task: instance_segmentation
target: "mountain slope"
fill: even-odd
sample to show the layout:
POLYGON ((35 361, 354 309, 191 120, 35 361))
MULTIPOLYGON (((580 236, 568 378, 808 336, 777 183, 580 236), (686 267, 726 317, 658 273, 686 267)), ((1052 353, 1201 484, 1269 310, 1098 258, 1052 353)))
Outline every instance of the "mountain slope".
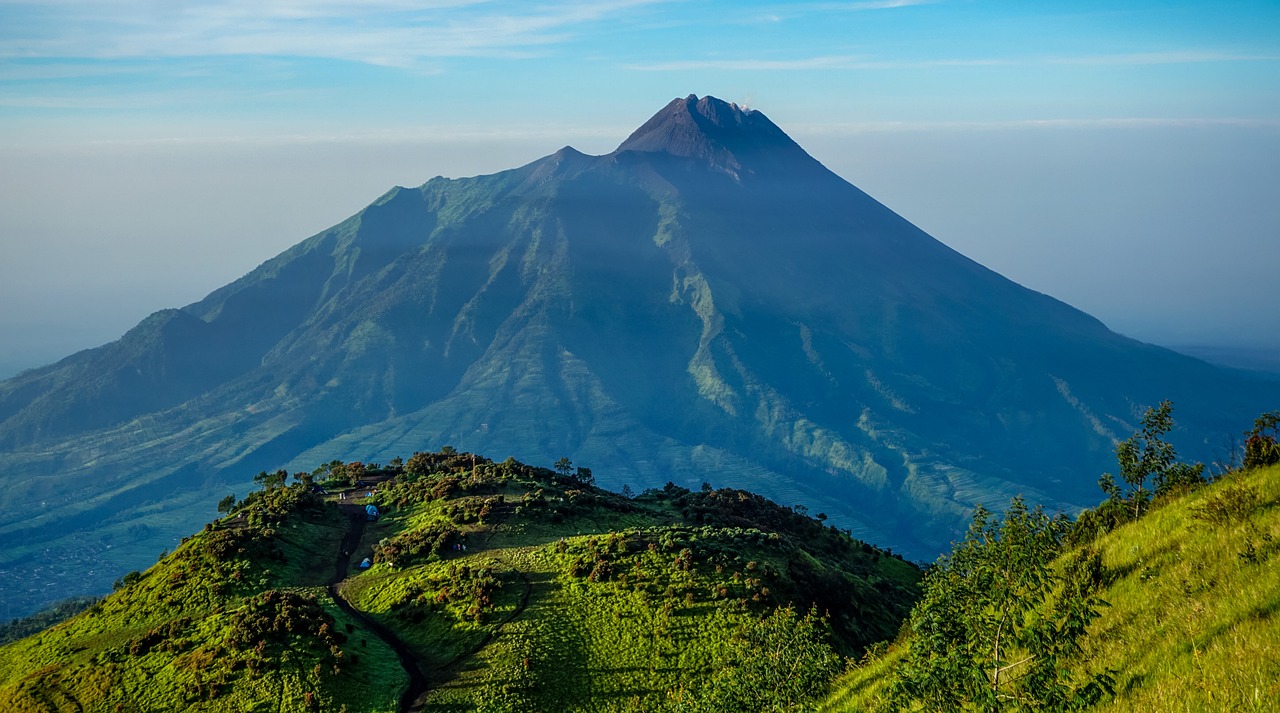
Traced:
MULTIPOLYGON (((1116 694, 1084 710, 1097 711, 1274 711, 1280 698, 1280 665, 1275 654, 1280 644, 1280 572, 1274 565, 1280 553, 1280 466, 1232 474, 1213 485, 1184 496, 1102 537, 1091 546, 1100 552, 1105 584, 1097 596, 1107 604, 1099 608, 1100 616, 1089 625, 1081 651, 1062 664, 1063 669, 1081 674, 1111 673, 1116 694)), ((890 681, 912 639, 905 635, 883 656, 846 675, 822 709, 829 712, 881 710, 890 681)), ((1060 557, 1059 567, 1072 560, 1078 549, 1060 557)))
POLYGON ((84 612, 46 631, 0 648, 0 708, 9 711, 83 710, 278 710, 285 700, 292 710, 337 710, 343 700, 360 699, 372 710, 395 710, 396 692, 406 678, 384 643, 356 628, 359 622, 339 609, 321 587, 333 571, 333 563, 345 526, 344 518, 299 487, 248 503, 244 510, 259 513, 260 524, 246 527, 242 519, 228 519, 205 528, 144 573, 133 572, 116 583, 121 588, 84 612))
POLYGON ((917 594, 918 568, 809 518, 747 492, 728 489, 691 492, 673 485, 629 498, 592 487, 584 470, 573 476, 460 452, 418 453, 402 466, 363 470, 367 485, 353 486, 346 468, 323 471, 332 494, 317 496, 305 482, 258 491, 144 573, 127 576, 118 592, 55 628, 0 648, 0 707, 7 711, 61 709, 234 710, 405 711, 414 701, 425 710, 765 710, 809 702, 844 665, 843 659, 897 629, 917 594), (786 681, 756 680, 762 663, 786 673, 786 681), (380 508, 378 521, 366 519, 369 506, 380 508), (768 643, 771 659, 752 646, 768 643))
MULTIPOLYGON (((568 147, 523 167, 496 174, 393 189, 354 217, 294 247, 192 306, 155 315, 117 342, 0 383, 0 564, 16 581, 100 586, 188 530, 243 473, 338 460, 376 460, 442 443, 548 463, 563 455, 593 467, 604 484, 642 489, 670 482, 748 487, 781 502, 803 503, 863 537, 927 559, 943 549, 975 502, 1006 502, 1013 493, 1068 509, 1092 502, 1094 481, 1145 406, 1172 398, 1187 432, 1210 435, 1178 446, 1188 456, 1208 459, 1242 424, 1280 399, 1280 386, 1129 340, 1067 305, 1014 284, 942 245, 814 160, 763 115, 709 97, 674 100, 607 156, 586 156, 568 147)), ((0 591, 12 599, 27 596, 25 586, 0 591)))

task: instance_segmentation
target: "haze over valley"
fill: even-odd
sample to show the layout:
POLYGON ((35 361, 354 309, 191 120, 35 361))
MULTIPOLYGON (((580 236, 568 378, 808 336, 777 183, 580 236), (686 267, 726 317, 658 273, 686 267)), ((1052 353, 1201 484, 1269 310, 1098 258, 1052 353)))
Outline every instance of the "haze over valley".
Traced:
POLYGON ((1280 9, 1273 3, 872 0, 808 3, 647 0, 414 0, 166 3, 14 0, 0 5, 0 711, 176 710, 383 713, 428 710, 717 713, 978 710, 1269 710, 1280 689, 1280 328, 1276 283, 1280 249, 1280 9))

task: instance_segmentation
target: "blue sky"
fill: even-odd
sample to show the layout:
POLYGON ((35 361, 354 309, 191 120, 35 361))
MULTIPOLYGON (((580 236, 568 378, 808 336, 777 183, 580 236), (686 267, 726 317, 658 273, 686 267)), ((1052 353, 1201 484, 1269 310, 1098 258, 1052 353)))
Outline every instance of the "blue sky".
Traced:
POLYGON ((1280 320, 1274 308, 1280 249, 1280 4, 1273 2, 1075 2, 878 0, 792 3, 653 0, 494 2, 451 0, 220 2, 147 0, 0 0, 0 375, 112 339, 154 309, 190 303, 290 245, 358 210, 392 184, 416 185, 435 175, 473 175, 525 163, 567 144, 591 153, 606 153, 673 96, 708 93, 759 108, 827 165, 950 245, 1018 281, 1083 308, 1124 333, 1160 343, 1215 343, 1280 349, 1280 320))

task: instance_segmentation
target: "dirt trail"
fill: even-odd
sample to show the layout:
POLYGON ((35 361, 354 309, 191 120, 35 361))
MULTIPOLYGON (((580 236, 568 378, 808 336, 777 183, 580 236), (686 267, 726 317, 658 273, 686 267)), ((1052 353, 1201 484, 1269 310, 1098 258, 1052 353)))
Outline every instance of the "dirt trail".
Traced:
POLYGON ((335 563, 335 573, 328 587, 334 602, 345 612, 360 622, 393 649, 409 677, 409 686, 402 696, 399 705, 399 712, 404 713, 421 711, 427 691, 427 682, 410 648, 391 631, 351 606, 341 594, 339 585, 347 577, 351 558, 359 544, 365 530, 366 516, 363 507, 355 504, 347 505, 339 505, 341 511, 349 518, 348 530, 342 541, 335 563))

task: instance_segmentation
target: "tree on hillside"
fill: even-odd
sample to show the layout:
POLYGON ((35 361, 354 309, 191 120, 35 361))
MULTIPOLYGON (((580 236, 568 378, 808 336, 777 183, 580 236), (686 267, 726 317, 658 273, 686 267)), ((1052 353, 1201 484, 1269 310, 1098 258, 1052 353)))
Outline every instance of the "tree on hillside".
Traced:
POLYGON ((1117 458, 1122 479, 1128 489, 1122 488, 1109 473, 1100 477, 1099 484, 1111 503, 1124 503, 1130 519, 1135 519, 1145 513, 1153 494, 1161 495, 1180 488, 1191 487, 1203 483, 1204 464, 1179 464, 1174 446, 1162 439, 1173 428, 1172 403, 1166 399, 1156 407, 1148 409, 1142 419, 1142 428, 1117 446, 1117 458), (1146 488, 1150 478, 1152 490, 1146 488))
POLYGON ((367 475, 367 468, 363 462, 355 461, 347 464, 346 469, 347 479, 353 484, 361 482, 367 475))
POLYGON ((553 468, 559 475, 568 477, 572 469, 572 461, 566 456, 559 459, 554 463, 553 468))
POLYGON ((925 575, 923 597, 910 616, 910 648, 903 663, 896 672, 887 706, 893 710, 957 711, 975 708, 986 711, 1017 710, 1066 711, 1100 699, 1110 688, 1109 675, 1066 671, 1067 657, 1080 650, 1079 642, 1100 603, 1096 595, 1103 574, 1098 554, 1085 551, 1064 567, 1055 563, 1071 524, 1065 516, 1048 516, 1042 508, 1028 509, 1020 498, 1013 499, 1002 520, 980 506, 964 540, 925 575))
POLYGON ((221 514, 227 514, 233 509, 236 503, 236 496, 232 493, 220 500, 217 506, 217 512, 221 514))
POLYGON ((699 700, 681 702, 681 709, 709 713, 732 711, 774 712, 812 710, 814 701, 840 671, 842 660, 830 645, 831 632, 828 621, 813 610, 802 616, 788 605, 762 618, 744 622, 710 667, 713 673, 699 700))
POLYGON ((263 471, 253 477, 254 482, 266 489, 271 489, 284 487, 288 474, 286 470, 278 470, 271 473, 263 471))
POLYGON ((421 452, 416 452, 403 464, 404 472, 411 477, 416 478, 428 475, 433 471, 435 464, 432 454, 421 452))
POLYGON ((1253 428, 1246 434, 1245 451, 1243 461, 1243 467, 1248 468, 1260 467, 1280 463, 1280 444, 1277 439, 1280 434, 1280 411, 1273 411, 1263 414, 1256 419, 1253 428))

